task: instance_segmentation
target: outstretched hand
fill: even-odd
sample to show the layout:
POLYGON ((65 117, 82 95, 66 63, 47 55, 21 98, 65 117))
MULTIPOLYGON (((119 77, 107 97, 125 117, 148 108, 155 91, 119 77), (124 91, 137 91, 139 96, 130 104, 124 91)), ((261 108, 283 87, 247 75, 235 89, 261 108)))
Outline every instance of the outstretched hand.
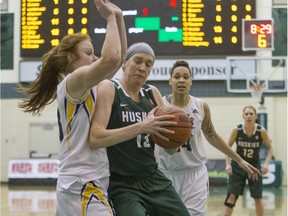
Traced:
POLYGON ((107 20, 109 16, 113 15, 113 16, 115 15, 113 7, 112 7, 110 2, 107 0, 94 0, 94 2, 98 11, 102 17, 106 20, 107 20))
POLYGON ((259 170, 247 162, 243 160, 240 164, 239 162, 239 166, 243 169, 248 173, 248 178, 254 180, 252 181, 257 180, 258 180, 259 176, 261 176, 261 174, 259 170))
POLYGON ((123 16, 123 13, 121 9, 116 5, 110 2, 109 1, 109 5, 113 10, 116 15, 116 17, 121 16, 123 16))

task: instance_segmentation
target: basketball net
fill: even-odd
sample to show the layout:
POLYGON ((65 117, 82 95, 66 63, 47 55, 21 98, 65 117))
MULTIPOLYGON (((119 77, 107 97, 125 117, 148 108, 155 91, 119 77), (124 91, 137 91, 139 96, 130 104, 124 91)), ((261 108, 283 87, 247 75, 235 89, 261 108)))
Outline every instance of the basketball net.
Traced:
POLYGON ((262 85, 257 85, 258 84, 254 85, 251 85, 249 89, 252 97, 257 99, 260 104, 261 104, 262 100, 262 96, 264 88, 262 85))

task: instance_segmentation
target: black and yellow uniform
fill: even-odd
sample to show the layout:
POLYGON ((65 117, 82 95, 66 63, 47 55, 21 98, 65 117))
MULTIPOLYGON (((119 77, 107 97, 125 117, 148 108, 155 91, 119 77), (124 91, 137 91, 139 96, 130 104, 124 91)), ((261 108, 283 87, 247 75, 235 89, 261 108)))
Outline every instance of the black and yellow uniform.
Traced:
MULTIPOLYGON (((117 216, 144 216, 148 215, 153 216, 172 216, 179 215, 184 216, 189 214, 185 206, 176 192, 170 181, 158 170, 156 160, 154 154, 154 143, 149 139, 149 135, 142 134, 134 138, 107 148, 107 152, 110 165, 110 183, 108 193, 113 203, 117 216)), ((150 87, 146 84, 140 89, 141 101, 139 102, 133 101, 121 86, 118 81, 113 80, 115 87, 115 95, 110 118, 107 129, 112 129, 119 128, 134 124, 143 120, 153 108, 157 105, 150 87)))
MULTIPOLYGON (((244 125, 240 123, 237 127, 238 131, 236 142, 237 146, 236 151, 239 155, 241 157, 256 168, 261 170, 261 164, 259 154, 262 142, 261 132, 262 126, 257 124, 255 126, 255 130, 252 136, 248 137, 244 130, 244 125)), ((251 197, 256 198, 262 198, 262 176, 259 176, 259 179, 254 181, 249 179, 247 172, 240 167, 236 162, 232 160, 231 164, 232 168, 232 174, 229 176, 227 188, 228 188, 228 194, 243 195, 243 193, 246 181, 248 178, 248 183, 250 189, 251 197)))

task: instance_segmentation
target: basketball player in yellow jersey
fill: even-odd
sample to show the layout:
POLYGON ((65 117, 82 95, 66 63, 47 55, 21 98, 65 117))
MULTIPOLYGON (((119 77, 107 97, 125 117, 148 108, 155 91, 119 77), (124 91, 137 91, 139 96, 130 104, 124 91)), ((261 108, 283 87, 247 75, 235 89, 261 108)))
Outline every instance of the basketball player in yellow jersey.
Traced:
POLYGON ((206 157, 204 149, 204 144, 201 132, 202 131, 207 141, 217 149, 233 158, 248 174, 253 179, 257 178, 260 174, 258 170, 245 161, 232 150, 216 132, 213 125, 208 104, 199 99, 188 94, 192 85, 192 78, 190 68, 187 62, 183 60, 177 60, 173 66, 171 72, 171 76, 169 80, 169 84, 172 88, 172 94, 163 97, 165 105, 173 105, 185 110, 193 120, 194 126, 192 130, 192 135, 186 144, 182 145, 176 154, 170 155, 162 148, 156 145, 155 150, 155 155, 157 159, 159 168, 166 176, 172 180, 173 185, 186 206, 191 216, 203 216, 207 215, 208 181, 208 176, 207 169, 205 165, 206 157))
POLYGON ((20 105, 26 112, 30 112, 36 114, 42 110, 46 105, 57 99, 58 107, 58 119, 60 134, 59 158, 60 162, 59 169, 59 176, 56 189, 57 203, 56 216, 93 216, 97 215, 106 216, 112 216, 114 213, 112 207, 109 205, 107 192, 109 180, 109 170, 108 159, 106 153, 106 149, 91 150, 87 142, 91 119, 94 112, 96 101, 97 89, 96 85, 105 78, 112 78, 121 65, 127 48, 125 24, 123 18, 122 11, 115 5, 106 0, 94 0, 96 6, 100 14, 107 22, 105 39, 101 53, 101 57, 97 58, 94 54, 94 49, 89 36, 78 33, 68 35, 63 38, 58 46, 54 48, 44 55, 43 60, 42 69, 37 80, 28 87, 19 89, 21 92, 30 94, 32 96, 25 99, 20 105))

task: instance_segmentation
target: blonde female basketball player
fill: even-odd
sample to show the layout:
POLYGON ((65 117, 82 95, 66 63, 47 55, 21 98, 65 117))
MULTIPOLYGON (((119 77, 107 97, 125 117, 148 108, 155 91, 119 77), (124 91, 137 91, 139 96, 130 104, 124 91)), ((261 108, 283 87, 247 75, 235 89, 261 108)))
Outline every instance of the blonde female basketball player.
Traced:
MULTIPOLYGON (((229 140, 228 145, 231 146, 236 142, 237 146, 236 151, 243 159, 259 169, 265 175, 268 171, 268 166, 273 155, 273 151, 269 136, 266 130, 262 125, 256 124, 257 114, 256 109, 252 106, 245 106, 243 110, 243 115, 244 123, 238 125, 232 132, 229 140), (262 166, 260 161, 259 154, 262 143, 262 140, 266 146, 267 152, 265 160, 262 166)), ((243 194, 247 179, 247 175, 243 169, 233 160, 231 161, 230 157, 226 157, 226 171, 229 176, 227 187, 227 196, 224 205, 225 216, 231 216, 233 212, 233 209, 239 196, 243 194)), ((256 181, 252 181, 248 178, 248 183, 251 195, 255 202, 255 210, 257 216, 264 216, 264 208, 262 198, 262 176, 256 181)))
POLYGON ((109 168, 106 149, 102 149, 92 150, 87 143, 91 119, 95 108, 97 91, 96 85, 105 78, 111 78, 121 66, 123 58, 127 48, 126 33, 122 12, 118 7, 107 0, 94 0, 96 6, 100 14, 107 22, 105 39, 101 53, 101 57, 97 58, 94 54, 94 50, 89 36, 78 33, 64 37, 58 46, 54 48, 43 56, 43 60, 42 69, 36 81, 26 88, 24 87, 20 88, 20 92, 27 93, 31 96, 27 98, 19 105, 26 112, 30 112, 36 114, 56 98, 58 105, 58 119, 60 134, 59 158, 60 162, 59 169, 59 175, 56 192, 57 196, 57 205, 56 216, 63 216, 75 215, 80 216, 90 216, 94 215, 109 216, 113 216, 113 210, 108 201, 107 191, 109 179, 109 168))

